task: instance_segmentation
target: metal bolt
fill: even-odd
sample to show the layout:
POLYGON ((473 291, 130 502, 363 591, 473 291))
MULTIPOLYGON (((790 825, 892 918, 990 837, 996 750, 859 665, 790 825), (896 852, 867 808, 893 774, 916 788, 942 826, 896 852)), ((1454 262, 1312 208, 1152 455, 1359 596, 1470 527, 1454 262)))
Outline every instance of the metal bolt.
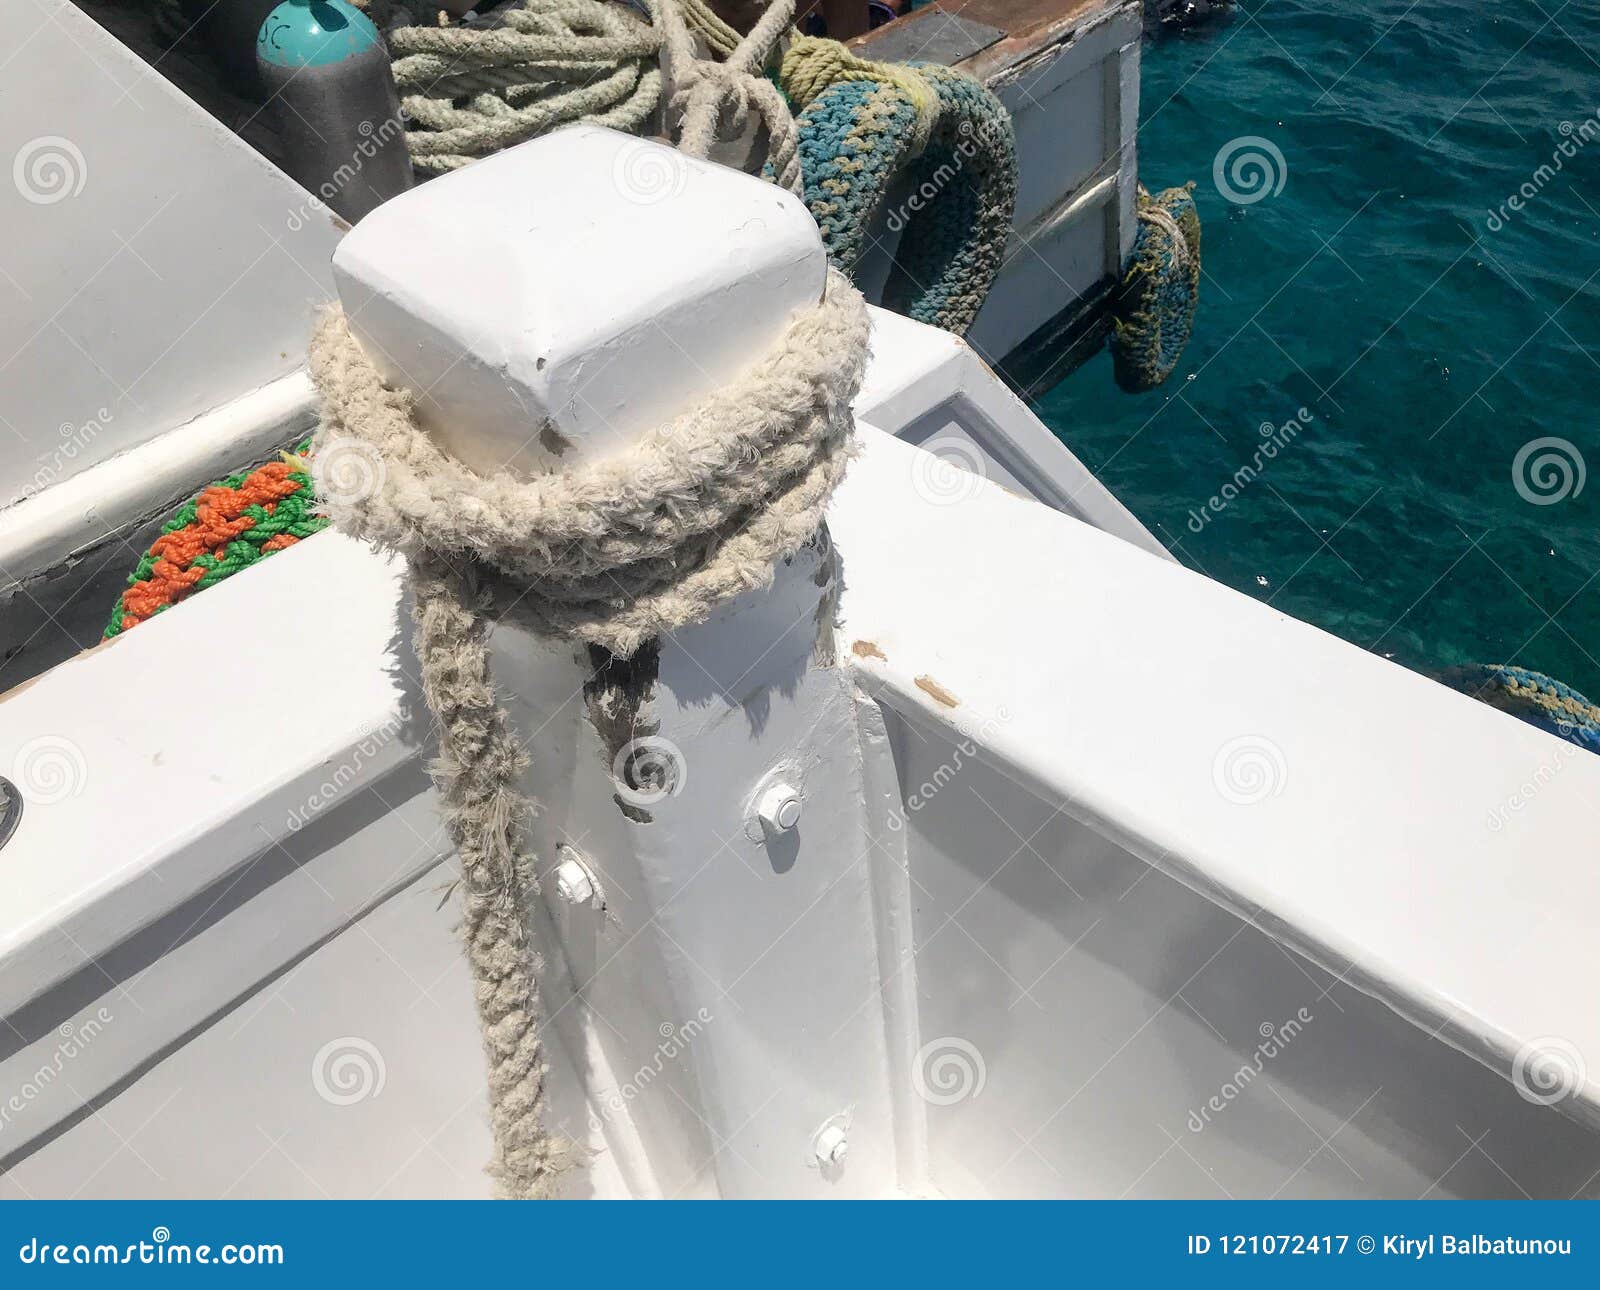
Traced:
POLYGON ((801 799, 797 790, 788 784, 780 781, 769 786, 762 794, 757 804, 757 816, 768 831, 778 833, 790 831, 797 825, 801 810, 801 799))
POLYGON ((842 1164, 848 1152, 847 1136, 844 1128, 836 1124, 829 1124, 819 1131, 815 1138, 813 1147, 816 1158, 821 1165, 826 1166, 842 1164))
POLYGON ((557 891, 563 899, 572 904, 582 904, 590 902, 594 895, 594 886, 590 876, 585 867, 577 860, 570 857, 561 861, 555 872, 557 891))

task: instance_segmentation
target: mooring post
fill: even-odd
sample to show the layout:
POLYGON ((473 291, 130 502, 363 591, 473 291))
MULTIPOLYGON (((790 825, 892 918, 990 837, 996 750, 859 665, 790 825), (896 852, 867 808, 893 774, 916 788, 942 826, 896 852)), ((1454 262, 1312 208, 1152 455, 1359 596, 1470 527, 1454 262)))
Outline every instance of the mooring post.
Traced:
MULTIPOLYGON (((855 709, 847 679, 829 663, 838 567, 825 533, 777 570, 772 587, 724 603, 706 623, 665 636, 625 660, 500 627, 495 634, 496 680, 531 758, 527 787, 542 805, 531 831, 542 881, 547 1013, 589 1082, 589 1117, 638 1194, 754 1196, 884 1195, 897 1185, 869 871, 873 842, 864 801, 855 709)), ((764 181, 608 130, 576 126, 470 166, 380 207, 348 236, 334 259, 335 275, 352 330, 390 382, 416 392, 419 420, 444 448, 477 470, 535 474, 598 460, 706 397, 757 360, 823 289, 827 262, 815 224, 797 199, 764 181)), ((554 1126, 582 1140, 585 1124, 554 1126)))

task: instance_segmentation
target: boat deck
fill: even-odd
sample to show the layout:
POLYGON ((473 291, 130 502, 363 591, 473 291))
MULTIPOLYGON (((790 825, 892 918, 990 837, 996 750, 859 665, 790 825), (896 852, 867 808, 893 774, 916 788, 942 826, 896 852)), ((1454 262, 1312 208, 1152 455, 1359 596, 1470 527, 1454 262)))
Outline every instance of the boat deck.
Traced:
POLYGON ((933 32, 954 17, 964 25, 991 28, 1001 35, 980 49, 952 60, 967 70, 986 79, 1010 69, 1081 30, 1129 6, 1124 0, 932 0, 932 3, 848 43, 866 55, 880 57, 923 57, 942 62, 933 32), (885 42, 892 38, 926 46, 928 52, 897 55, 883 53, 885 42))

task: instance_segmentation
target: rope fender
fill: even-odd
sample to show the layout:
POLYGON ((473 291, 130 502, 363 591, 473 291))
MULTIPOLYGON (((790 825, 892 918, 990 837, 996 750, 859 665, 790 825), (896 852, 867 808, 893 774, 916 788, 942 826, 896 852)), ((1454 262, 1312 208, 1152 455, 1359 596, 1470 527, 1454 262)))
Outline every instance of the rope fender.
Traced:
POLYGON ((314 512, 314 497, 304 455, 309 446, 309 440, 280 460, 215 481, 177 511, 136 566, 104 632, 104 639, 114 637, 244 568, 325 528, 330 521, 314 512))
POLYGON ((792 99, 803 107, 797 120, 805 202, 818 224, 832 264, 852 273, 873 238, 875 223, 897 191, 906 194, 898 207, 888 212, 890 230, 902 234, 882 299, 885 307, 961 335, 970 327, 1003 263, 1016 201, 1017 173, 1013 124, 1002 103, 974 77, 938 65, 873 63, 858 59, 837 43, 800 36, 785 56, 780 79, 792 99))
POLYGON ((1115 379, 1120 387, 1130 393, 1143 392, 1162 384, 1176 367, 1192 332, 1197 307, 1201 265, 1201 228, 1190 185, 1165 190, 1153 197, 1141 187, 1137 195, 1138 231, 1133 250, 1113 301, 1113 328, 1110 340, 1115 379))
POLYGON ((1566 684, 1540 672, 1511 665, 1474 664, 1449 668, 1437 678, 1443 683, 1578 746, 1600 754, 1600 707, 1566 684))

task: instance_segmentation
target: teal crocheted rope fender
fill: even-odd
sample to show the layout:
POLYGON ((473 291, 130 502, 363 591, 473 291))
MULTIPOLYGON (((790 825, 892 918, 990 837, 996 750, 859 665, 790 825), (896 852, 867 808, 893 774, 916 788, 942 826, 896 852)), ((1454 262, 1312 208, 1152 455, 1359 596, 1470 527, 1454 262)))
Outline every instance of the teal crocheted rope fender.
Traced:
POLYGON ((1008 112, 995 96, 974 78, 937 65, 912 64, 938 95, 938 112, 921 155, 914 153, 919 121, 916 104, 903 87, 873 80, 845 80, 830 84, 797 117, 805 202, 819 225, 830 260, 846 274, 853 274, 881 214, 900 240, 882 297, 885 307, 961 335, 975 318, 1002 263, 1014 213, 1017 179, 1014 130, 1008 112))
POLYGON ((1153 197, 1141 188, 1138 194, 1138 230, 1133 250, 1113 300, 1113 325, 1110 343, 1116 381, 1125 391, 1139 393, 1163 383, 1176 367, 1191 334, 1196 313, 1201 266, 1200 222, 1189 186, 1168 189, 1153 197))
POLYGON ((1583 748, 1600 754, 1600 707, 1569 686, 1542 673, 1517 666, 1474 664, 1450 668, 1438 675, 1441 682, 1583 748))

